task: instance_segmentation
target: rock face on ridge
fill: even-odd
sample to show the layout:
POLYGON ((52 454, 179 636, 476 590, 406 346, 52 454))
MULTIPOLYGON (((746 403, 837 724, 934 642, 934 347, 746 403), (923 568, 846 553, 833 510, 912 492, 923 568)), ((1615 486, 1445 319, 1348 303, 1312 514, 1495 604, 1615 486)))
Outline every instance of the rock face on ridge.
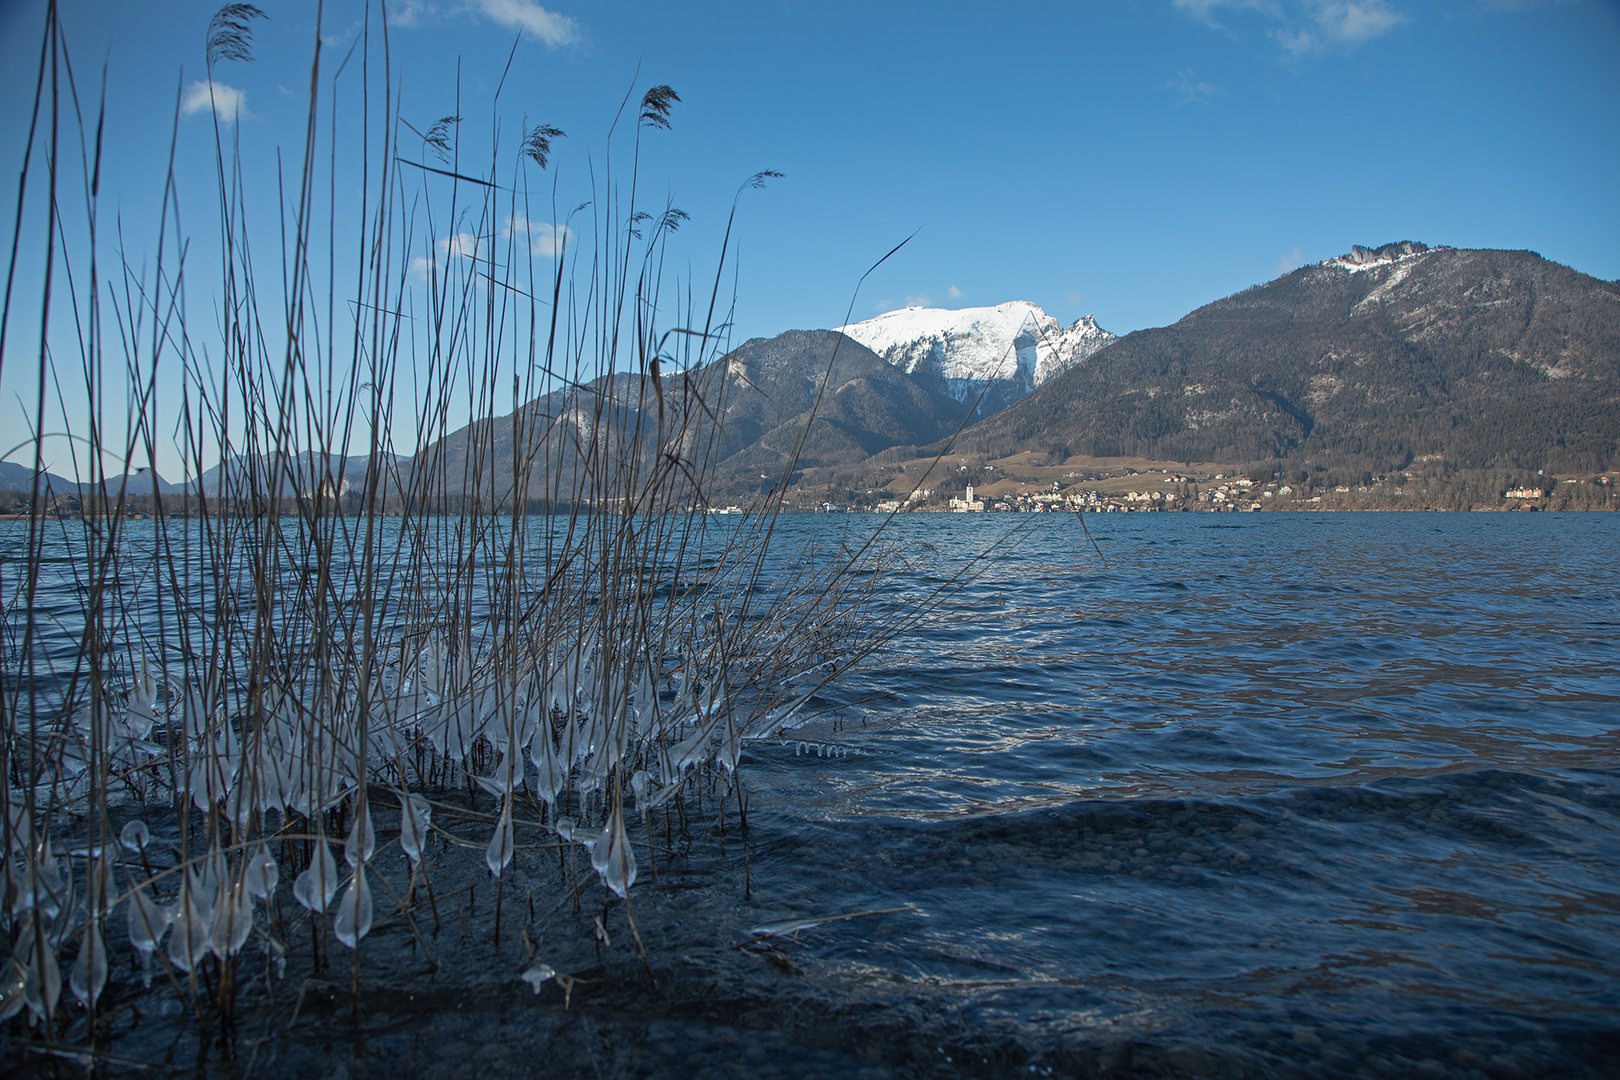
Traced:
POLYGON ((1420 254, 1429 250, 1428 245, 1414 241, 1400 241, 1373 248, 1368 248, 1361 245, 1352 245, 1350 252, 1335 259, 1327 260, 1325 264, 1334 264, 1350 269, 1364 268, 1380 264, 1393 262, 1405 256, 1420 254))
POLYGON ((1021 398, 1115 340, 1115 335, 1098 327, 1091 314, 1066 327, 1029 301, 1013 301, 990 307, 951 309, 908 307, 838 329, 900 369, 932 385, 957 401, 979 405, 975 415, 988 416, 1021 398))

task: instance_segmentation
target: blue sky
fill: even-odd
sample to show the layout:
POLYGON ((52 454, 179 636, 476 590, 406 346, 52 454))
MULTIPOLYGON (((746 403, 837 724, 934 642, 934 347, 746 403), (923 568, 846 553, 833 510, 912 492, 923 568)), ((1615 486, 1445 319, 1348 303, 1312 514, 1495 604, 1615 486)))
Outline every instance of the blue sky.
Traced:
MULTIPOLYGON (((655 203, 667 199, 693 218, 670 252, 679 269, 707 279, 737 186, 762 168, 786 174, 739 203, 737 338, 841 323, 863 271, 904 237, 916 235, 853 296, 855 319, 910 302, 956 307, 1030 299, 1066 323, 1088 312, 1116 333, 1171 322, 1199 305, 1359 244, 1405 239, 1470 247, 1527 248, 1601 278, 1620 278, 1620 10, 1612 0, 1166 0, 1064 3, 691 2, 480 0, 411 0, 390 5, 391 52, 404 118, 420 128, 460 108, 464 151, 486 144, 497 119, 508 140, 525 118, 562 127, 549 174, 568 206, 600 167, 612 117, 626 93, 667 82, 681 94, 670 130, 643 139, 642 186, 655 203), (498 108, 490 100, 515 41, 516 51, 498 108)), ((92 95, 105 61, 109 85, 104 206, 118 208, 131 257, 150 255, 174 111, 204 76, 203 37, 216 4, 86 0, 63 7, 80 86, 92 95)), ((274 224, 276 151, 294 161, 302 148, 315 4, 262 0, 252 63, 221 62, 215 100, 234 100, 249 200, 274 224)), ((1 175, 15 178, 23 149, 44 5, 40 0, 0 0, 1 175)), ((204 252, 214 231, 213 131, 206 105, 181 111, 177 134, 182 216, 204 252)), ((355 40, 364 5, 335 0, 324 9, 327 72, 355 40)), ((8 362, 0 422, 8 446, 20 439, 15 364, 8 362)))

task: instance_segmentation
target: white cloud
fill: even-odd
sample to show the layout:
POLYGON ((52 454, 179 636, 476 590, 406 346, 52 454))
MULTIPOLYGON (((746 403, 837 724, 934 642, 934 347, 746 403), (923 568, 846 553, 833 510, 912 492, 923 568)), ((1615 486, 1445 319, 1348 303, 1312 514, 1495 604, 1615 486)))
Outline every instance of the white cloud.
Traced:
POLYGON ((1223 95, 1224 91, 1205 80, 1199 79, 1195 70, 1188 68, 1179 72, 1176 78, 1164 84, 1164 88, 1175 92, 1178 104, 1207 104, 1216 96, 1223 95))
POLYGON ((1353 47, 1389 32, 1405 21, 1406 17, 1392 10, 1385 0, 1360 0, 1356 2, 1342 2, 1338 0, 1316 3, 1315 21, 1326 39, 1353 47))
POLYGON ((464 232, 459 232, 450 237, 440 240, 438 245, 445 258, 459 258, 472 259, 480 255, 481 239, 472 234, 464 232))
POLYGON ((520 215, 513 215, 507 220, 507 236, 520 235, 528 236, 530 253, 553 260, 561 257, 565 250, 574 249, 577 236, 569 226, 529 220, 520 215))
MULTIPOLYGON (((350 43, 363 30, 365 25, 364 21, 358 19, 350 22, 347 27, 340 29, 331 29, 322 35, 322 42, 323 48, 336 50, 350 43)), ((394 6, 390 3, 388 11, 391 28, 397 23, 394 6)))
POLYGON ((1302 265, 1302 251, 1297 245, 1291 252, 1281 256, 1273 270, 1275 277, 1288 273, 1302 265))
MULTIPOLYGON (((1215 17, 1220 10, 1252 11, 1276 25, 1267 33, 1288 53, 1297 58, 1337 48, 1351 49, 1390 32, 1409 20, 1392 6, 1391 0, 1172 0, 1173 6, 1187 15, 1218 29, 1226 29, 1215 17)), ((1534 0, 1494 0, 1507 3, 1530 2, 1534 0)))
POLYGON ((1079 305, 1083 299, 1082 293, 1078 291, 1071 291, 1065 295, 1065 303, 1072 305, 1079 305))
POLYGON ((1284 28, 1273 32, 1272 36, 1284 49, 1296 57, 1319 51, 1323 47, 1320 41, 1310 30, 1288 28, 1284 28))
POLYGON ((954 285, 948 288, 947 295, 948 299, 955 300, 959 300, 965 298, 965 293, 954 285))
POLYGON ((906 301, 906 307, 912 307, 913 306, 926 308, 936 306, 933 299, 928 293, 920 293, 916 294, 908 294, 906 301))
POLYGON ((476 0, 477 8, 490 20, 509 29, 521 31, 544 42, 548 46, 554 48, 574 43, 579 37, 578 22, 571 17, 548 10, 532 0, 476 0))
POLYGON ((577 43, 581 36, 578 22, 575 18, 553 11, 532 0, 395 0, 388 6, 388 20, 391 28, 418 28, 462 17, 484 18, 506 29, 519 31, 554 48, 577 43))
POLYGON ((435 6, 423 0, 397 0, 388 5, 387 14, 390 28, 407 28, 422 24, 440 13, 435 6))
POLYGON ((430 268, 436 266, 442 273, 454 259, 470 260, 481 257, 481 239, 470 233, 459 232, 449 237, 441 238, 435 245, 434 259, 431 263, 426 256, 413 257, 409 268, 412 276, 424 279, 428 278, 430 268))
POLYGON ((239 117, 251 117, 245 106, 245 93, 240 89, 215 81, 195 81, 186 90, 181 102, 181 112, 187 116, 212 110, 223 124, 231 124, 239 117))

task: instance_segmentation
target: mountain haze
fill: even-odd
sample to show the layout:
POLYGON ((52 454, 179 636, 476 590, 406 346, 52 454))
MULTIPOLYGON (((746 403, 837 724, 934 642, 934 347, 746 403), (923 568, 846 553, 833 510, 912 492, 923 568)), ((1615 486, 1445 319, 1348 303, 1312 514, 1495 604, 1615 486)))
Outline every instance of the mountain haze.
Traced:
MULTIPOLYGON (((116 498, 121 491, 127 496, 151 495, 154 487, 154 476, 148 469, 143 467, 125 476, 114 475, 103 478, 102 487, 109 498, 116 498)), ((42 493, 87 497, 96 488, 87 481, 82 482, 43 470, 39 475, 39 487, 42 493)), ((30 466, 8 461, 0 461, 0 490, 22 493, 30 492, 34 484, 34 471, 30 466)), ((160 495, 183 491, 183 485, 170 483, 157 475, 155 485, 160 495)))

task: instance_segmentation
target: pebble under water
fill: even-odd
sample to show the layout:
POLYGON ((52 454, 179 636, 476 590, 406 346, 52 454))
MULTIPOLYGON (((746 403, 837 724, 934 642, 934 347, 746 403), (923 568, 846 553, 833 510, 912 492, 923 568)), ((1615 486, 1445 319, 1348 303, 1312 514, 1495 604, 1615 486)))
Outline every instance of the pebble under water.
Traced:
MULTIPOLYGON (((234 1029, 196 1022, 167 987, 144 992, 120 951, 94 1059, 0 1046, 19 1069, 250 1076, 469 1076, 525 1073, 639 1077, 1226 1076, 1432 1077, 1611 1076, 1620 1043, 1620 586, 1613 575, 1620 520, 1604 515, 1294 514, 1137 514, 1076 517, 1030 518, 1018 548, 836 694, 794 738, 752 744, 743 760, 750 829, 714 833, 723 790, 708 787, 630 894, 652 971, 643 968, 621 901, 606 906, 585 861, 533 828, 500 888, 501 939, 493 943, 497 885, 468 858, 450 859, 409 913, 380 918, 358 956, 332 945, 325 965, 311 965, 308 930, 279 978, 269 957, 244 975, 234 1029), (520 982, 533 952, 575 984, 520 982), (754 928, 853 914, 756 941, 754 928)), ((999 515, 904 515, 888 526, 915 563, 898 589, 922 594, 1008 527, 999 515)), ((783 542, 876 527, 864 518, 785 518, 783 542)), ((408 883, 404 857, 379 846, 379 914, 408 883)))

